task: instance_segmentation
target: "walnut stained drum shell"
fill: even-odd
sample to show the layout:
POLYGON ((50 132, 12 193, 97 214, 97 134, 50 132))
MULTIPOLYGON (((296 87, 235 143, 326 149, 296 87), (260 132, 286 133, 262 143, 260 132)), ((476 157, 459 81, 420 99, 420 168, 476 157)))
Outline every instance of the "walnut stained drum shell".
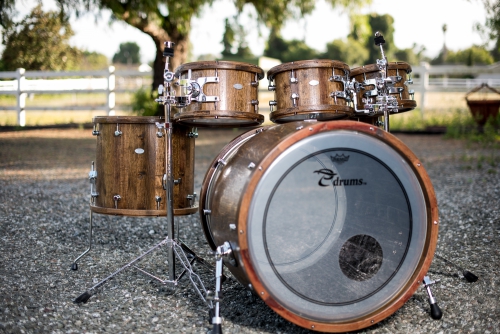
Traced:
POLYGON ((183 80, 187 79, 194 81, 195 92, 192 102, 184 108, 179 108, 173 118, 179 123, 200 127, 243 127, 260 125, 264 120, 264 116, 258 113, 258 85, 265 73, 260 67, 250 64, 231 61, 204 61, 184 64, 176 68, 176 76, 183 80))
POLYGON ((353 109, 342 96, 345 88, 342 80, 347 80, 350 71, 348 65, 342 62, 333 60, 305 60, 282 64, 274 67, 268 71, 267 76, 270 82, 269 90, 275 90, 275 100, 270 102, 271 108, 270 118, 273 122, 278 123, 311 119, 324 120, 332 120, 345 118, 353 114, 353 109))
MULTIPOLYGON (((111 116, 109 117, 96 117, 92 120, 98 131, 95 170, 97 171, 96 184, 98 195, 90 206, 91 210, 96 213, 105 214, 131 216, 165 216, 167 207, 166 193, 163 186, 163 181, 166 170, 166 136, 157 134, 160 130, 156 127, 156 122, 164 122, 163 117, 141 117, 111 116)), ((177 181, 173 188, 174 215, 185 215, 194 213, 199 209, 194 205, 194 200, 189 200, 188 195, 194 194, 194 139, 188 136, 190 128, 175 124, 172 137, 173 161, 173 178, 177 181)))

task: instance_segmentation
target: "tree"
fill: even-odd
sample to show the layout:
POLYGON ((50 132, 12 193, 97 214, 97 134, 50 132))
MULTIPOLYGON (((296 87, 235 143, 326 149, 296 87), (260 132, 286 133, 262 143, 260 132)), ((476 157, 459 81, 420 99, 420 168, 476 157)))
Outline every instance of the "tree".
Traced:
POLYGON ((484 65, 493 64, 494 60, 490 52, 483 47, 477 46, 473 46, 463 50, 454 51, 448 50, 446 61, 442 63, 437 63, 435 60, 431 63, 438 64, 445 64, 466 65, 470 66, 477 65, 484 65))
POLYGON ((112 63, 131 64, 140 64, 140 47, 134 42, 127 42, 119 44, 119 52, 115 53, 112 59, 112 63))
POLYGON ((319 54, 317 51, 309 47, 304 41, 295 39, 290 41, 284 40, 276 30, 271 32, 267 47, 264 51, 265 56, 279 59, 284 63, 288 62, 318 58, 319 54))
POLYGON ((23 19, 19 23, 9 22, 4 29, 3 41, 5 45, 1 60, 2 64, 4 70, 14 70, 21 67, 30 70, 51 70, 56 71, 77 69, 81 53, 78 49, 69 46, 69 40, 73 33, 70 25, 65 18, 60 16, 58 12, 43 12, 40 3, 23 19))
POLYGON ((79 70, 98 70, 107 69, 109 65, 109 61, 107 57, 103 54, 97 53, 98 52, 83 51, 82 56, 80 63, 79 70))
POLYGON ((351 37, 348 37, 347 40, 337 39, 331 42, 326 44, 326 52, 320 56, 321 58, 338 60, 343 62, 351 66, 357 66, 366 65, 369 54, 368 51, 363 44, 356 40, 351 37))
POLYGON ((238 23, 238 15, 233 18, 232 23, 227 17, 225 20, 225 30, 223 36, 222 43, 224 48, 221 54, 224 57, 235 57, 243 59, 254 58, 254 56, 251 51, 246 41, 246 33, 244 27, 238 23))
MULTIPOLYGON (((189 47, 189 35, 191 28, 191 18, 200 13, 204 6, 212 4, 213 0, 58 0, 57 3, 64 14, 73 12, 80 13, 87 11, 107 9, 111 10, 113 14, 113 19, 121 20, 134 27, 151 37, 156 47, 156 55, 153 66, 154 70, 153 83, 153 89, 163 82, 163 73, 164 65, 163 56, 164 42, 169 41, 175 43, 174 48, 175 55, 171 60, 173 69, 186 61, 189 47)), ((233 0, 237 10, 241 13, 245 4, 251 4, 256 8, 257 20, 268 27, 281 27, 286 20, 297 15, 304 15, 311 12, 314 7, 316 0, 278 0, 274 1, 260 0, 233 0)), ((372 0, 327 0, 333 5, 339 5, 345 7, 355 8, 365 3, 369 3, 372 0)), ((14 1, 10 0, 6 0, 6 6, 2 7, 2 11, 6 11, 13 6, 14 1)))
POLYGON ((478 24, 476 28, 484 35, 486 40, 494 42, 494 46, 492 51, 492 55, 496 61, 500 61, 500 0, 482 0, 484 6, 487 14, 486 19, 484 25, 478 24))

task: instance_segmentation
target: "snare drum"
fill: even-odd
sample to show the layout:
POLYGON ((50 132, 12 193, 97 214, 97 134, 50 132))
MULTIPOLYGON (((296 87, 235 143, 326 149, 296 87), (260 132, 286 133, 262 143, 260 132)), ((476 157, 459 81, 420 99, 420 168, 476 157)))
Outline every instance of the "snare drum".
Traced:
POLYGON ((275 100, 270 101, 271 112, 270 117, 271 121, 278 123, 310 119, 325 120, 332 120, 345 118, 353 114, 353 108, 347 104, 344 82, 348 79, 350 71, 348 65, 342 62, 333 60, 305 60, 281 64, 270 69, 267 74, 270 83, 269 90, 275 91, 275 100))
MULTIPOLYGON (((95 182, 97 194, 90 206, 91 211, 102 214, 133 216, 166 216, 167 203, 165 187, 166 165, 166 137, 156 124, 164 121, 164 117, 126 117, 122 116, 108 117, 93 118, 97 143, 95 170, 95 182)), ((174 215, 185 215, 195 213, 198 209, 194 202, 194 154, 195 140, 189 135, 190 128, 177 124, 173 129, 172 139, 173 169, 174 184, 173 191, 174 215)))
POLYGON ((389 133, 362 122, 338 120, 327 122, 293 122, 265 127, 245 133, 228 144, 214 160, 204 179, 200 199, 200 211, 203 229, 212 250, 228 241, 233 253, 223 262, 242 285, 254 291, 271 308, 286 319, 300 326, 324 332, 341 332, 358 330, 383 320, 404 304, 419 287, 430 265, 436 247, 438 232, 437 200, 430 180, 418 158, 400 141, 389 133))
POLYGON ((191 103, 174 115, 174 119, 179 123, 200 127, 240 127, 260 125, 264 120, 264 116, 258 113, 258 85, 265 73, 260 67, 250 64, 231 61, 204 61, 184 64, 176 68, 176 76, 180 78, 181 82, 189 82, 192 95, 191 103))
MULTIPOLYGON (((412 110, 416 108, 416 101, 410 98, 410 91, 407 86, 409 81, 407 76, 412 70, 410 64, 403 62, 389 62, 387 68, 387 76, 393 79, 394 84, 389 93, 397 99, 398 105, 398 112, 404 112, 412 110)), ((379 74, 379 69, 376 63, 355 68, 351 70, 351 78, 354 78, 358 82, 363 84, 364 88, 356 96, 358 108, 363 109, 363 106, 367 103, 376 103, 375 99, 377 95, 377 90, 375 86, 375 79, 379 74)))

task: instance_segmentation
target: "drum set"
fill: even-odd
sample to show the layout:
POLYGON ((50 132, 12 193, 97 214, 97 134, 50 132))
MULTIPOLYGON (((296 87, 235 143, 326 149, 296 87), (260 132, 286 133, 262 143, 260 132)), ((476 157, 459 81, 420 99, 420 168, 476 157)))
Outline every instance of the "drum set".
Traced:
POLYGON ((386 318, 399 309, 422 284, 428 292, 432 318, 439 319, 442 315, 429 287, 433 283, 427 275, 436 247, 439 223, 437 201, 431 182, 421 162, 408 147, 389 132, 389 116, 414 109, 413 91, 409 90, 411 66, 403 62, 388 62, 383 51, 384 37, 377 32, 374 39, 381 51, 381 58, 376 63, 351 69, 343 62, 332 60, 306 60, 282 64, 268 70, 269 90, 274 92, 274 99, 269 102, 272 125, 260 126, 265 119, 258 111, 258 86, 265 73, 262 69, 250 64, 228 61, 204 61, 181 65, 172 73, 168 63, 173 54, 173 43, 165 43, 164 85, 160 85, 158 102, 164 105, 165 117, 94 117, 94 134, 97 138, 96 162, 89 173, 91 187, 89 248, 73 262, 73 270, 77 269, 77 261, 91 249, 92 213, 131 216, 165 216, 168 222, 168 237, 79 296, 74 302, 86 302, 99 287, 123 270, 134 268, 164 284, 174 285, 186 273, 200 297, 208 304, 215 334, 221 332, 222 319, 219 313, 224 264, 240 283, 264 300, 267 305, 282 317, 304 328, 326 332, 344 332, 368 327, 386 318), (209 265, 175 237, 174 216, 191 214, 200 213, 202 231, 216 258, 214 293, 209 292, 191 266, 196 261, 209 265), (203 180, 198 207, 194 190, 194 142, 197 135, 196 127, 253 127, 229 142, 214 159, 203 180), (161 279, 134 265, 155 250, 165 246, 168 250, 168 279, 161 279), (184 269, 178 277, 175 273, 175 261, 179 261, 184 269))

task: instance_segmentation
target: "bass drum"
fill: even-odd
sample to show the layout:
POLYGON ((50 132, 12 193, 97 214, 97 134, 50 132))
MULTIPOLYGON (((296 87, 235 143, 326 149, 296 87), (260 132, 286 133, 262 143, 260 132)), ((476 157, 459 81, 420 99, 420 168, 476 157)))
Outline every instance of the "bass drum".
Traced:
POLYGON ((227 241, 231 246, 235 261, 224 262, 239 282, 259 295, 273 310, 286 319, 305 328, 327 332, 341 332, 355 330, 373 325, 392 314, 408 300, 420 285, 431 263, 438 237, 438 214, 436 197, 430 180, 420 161, 404 144, 391 134, 364 122, 342 121, 324 122, 295 122, 265 127, 245 133, 228 144, 214 160, 203 181, 200 203, 203 230, 212 250, 227 241))

